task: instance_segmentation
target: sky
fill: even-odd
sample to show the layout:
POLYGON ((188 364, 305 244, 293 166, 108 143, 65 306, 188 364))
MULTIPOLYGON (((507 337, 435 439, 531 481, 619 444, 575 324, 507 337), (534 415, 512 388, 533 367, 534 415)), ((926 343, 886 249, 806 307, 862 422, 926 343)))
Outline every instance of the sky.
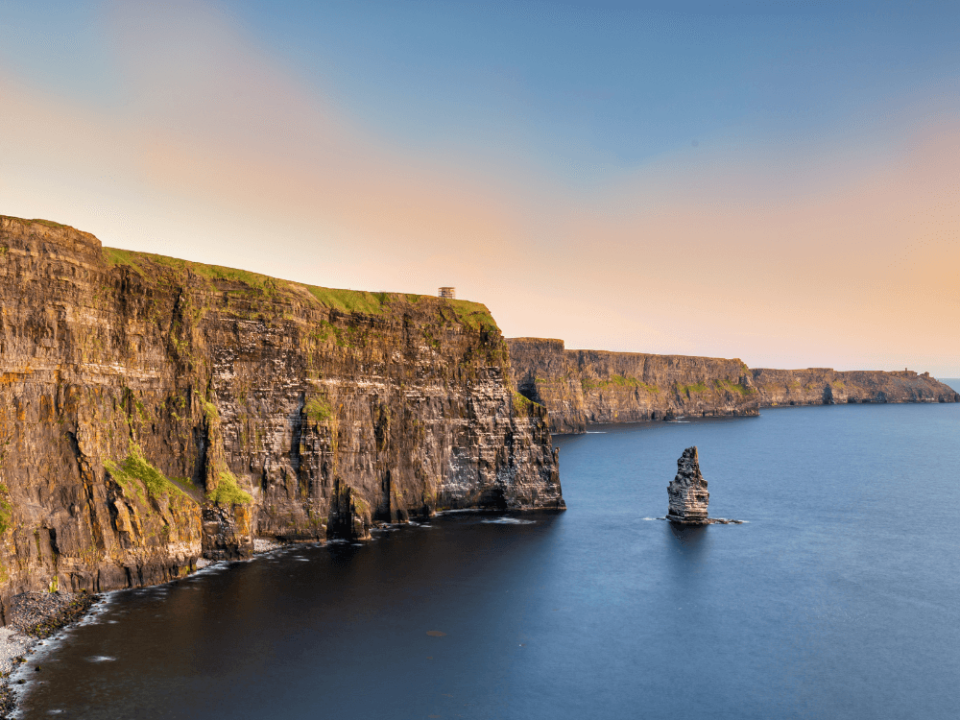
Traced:
POLYGON ((432 294, 444 284, 490 308, 506 336, 562 337, 569 347, 740 358, 753 367, 917 370, 960 378, 960 2, 726 2, 492 2, 213 0, 26 2, 0 0, 0 214, 55 220, 95 234, 104 244, 236 267, 317 285, 432 294))

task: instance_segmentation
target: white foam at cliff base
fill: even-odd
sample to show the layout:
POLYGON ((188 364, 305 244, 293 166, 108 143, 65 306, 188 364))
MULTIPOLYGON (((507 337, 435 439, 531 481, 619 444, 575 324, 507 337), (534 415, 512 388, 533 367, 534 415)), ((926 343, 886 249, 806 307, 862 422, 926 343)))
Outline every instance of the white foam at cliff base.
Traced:
POLYGON ((116 657, 99 655, 87 658, 88 661, 98 663, 108 662, 112 662, 116 661, 116 657))
POLYGON ((503 517, 499 518, 482 520, 482 524, 499 524, 520 525, 535 524, 535 521, 531 520, 526 520, 509 517, 503 517))
POLYGON ((607 432, 605 431, 585 431, 585 434, 607 434, 607 432))

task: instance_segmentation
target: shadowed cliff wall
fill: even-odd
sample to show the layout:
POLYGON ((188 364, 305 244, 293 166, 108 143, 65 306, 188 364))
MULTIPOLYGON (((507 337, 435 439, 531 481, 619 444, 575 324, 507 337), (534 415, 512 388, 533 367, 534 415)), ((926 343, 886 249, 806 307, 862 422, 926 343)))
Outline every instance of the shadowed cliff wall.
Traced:
POLYGON ((510 390, 507 375, 507 348, 484 305, 419 296, 327 290, 239 271, 106 248, 92 235, 52 223, 0 218, 0 598, 33 589, 100 590, 160 582, 190 571, 200 557, 235 557, 250 552, 256 538, 296 540, 365 536, 371 524, 457 508, 562 508, 556 457, 543 408, 510 390))

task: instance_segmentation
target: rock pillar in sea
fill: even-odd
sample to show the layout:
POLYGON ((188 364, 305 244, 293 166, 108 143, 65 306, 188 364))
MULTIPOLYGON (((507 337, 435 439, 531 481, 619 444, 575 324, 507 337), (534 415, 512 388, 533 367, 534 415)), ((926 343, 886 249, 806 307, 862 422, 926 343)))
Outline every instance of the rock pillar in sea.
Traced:
POLYGON ((678 471, 676 477, 668 486, 669 508, 666 516, 668 521, 687 524, 708 524, 709 493, 707 489, 707 483, 700 471, 697 446, 693 446, 684 450, 678 461, 678 471))

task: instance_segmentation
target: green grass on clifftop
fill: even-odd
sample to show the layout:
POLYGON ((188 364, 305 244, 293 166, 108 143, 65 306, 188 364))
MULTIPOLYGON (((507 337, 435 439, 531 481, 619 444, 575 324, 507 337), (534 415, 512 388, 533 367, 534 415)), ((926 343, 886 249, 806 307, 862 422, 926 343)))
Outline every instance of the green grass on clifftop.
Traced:
POLYGON ((447 299, 444 302, 452 307, 458 318, 463 324, 475 330, 482 330, 490 332, 499 330, 495 320, 487 307, 480 303, 470 301, 455 299, 447 299))
MULTIPOLYGON (((328 288, 274 278, 253 272, 220 266, 211 265, 143 252, 104 247, 102 251, 105 262, 111 267, 128 267, 142 277, 151 279, 157 276, 157 266, 173 271, 176 280, 185 284, 189 273, 208 282, 212 290, 217 290, 216 281, 245 284, 251 290, 268 297, 284 290, 292 291, 300 295, 304 289, 321 305, 345 313, 359 313, 369 315, 382 315, 391 310, 401 310, 404 304, 418 304, 424 296, 416 294, 377 292, 328 288)), ((449 299, 442 301, 442 306, 450 307, 460 322, 469 329, 492 332, 500 331, 488 308, 483 304, 465 300, 449 299)))
POLYGON ((0 215, 0 219, 13 220, 25 223, 34 223, 53 229, 63 229, 76 230, 73 227, 52 221, 36 218, 32 219, 28 219, 11 216, 0 215))

